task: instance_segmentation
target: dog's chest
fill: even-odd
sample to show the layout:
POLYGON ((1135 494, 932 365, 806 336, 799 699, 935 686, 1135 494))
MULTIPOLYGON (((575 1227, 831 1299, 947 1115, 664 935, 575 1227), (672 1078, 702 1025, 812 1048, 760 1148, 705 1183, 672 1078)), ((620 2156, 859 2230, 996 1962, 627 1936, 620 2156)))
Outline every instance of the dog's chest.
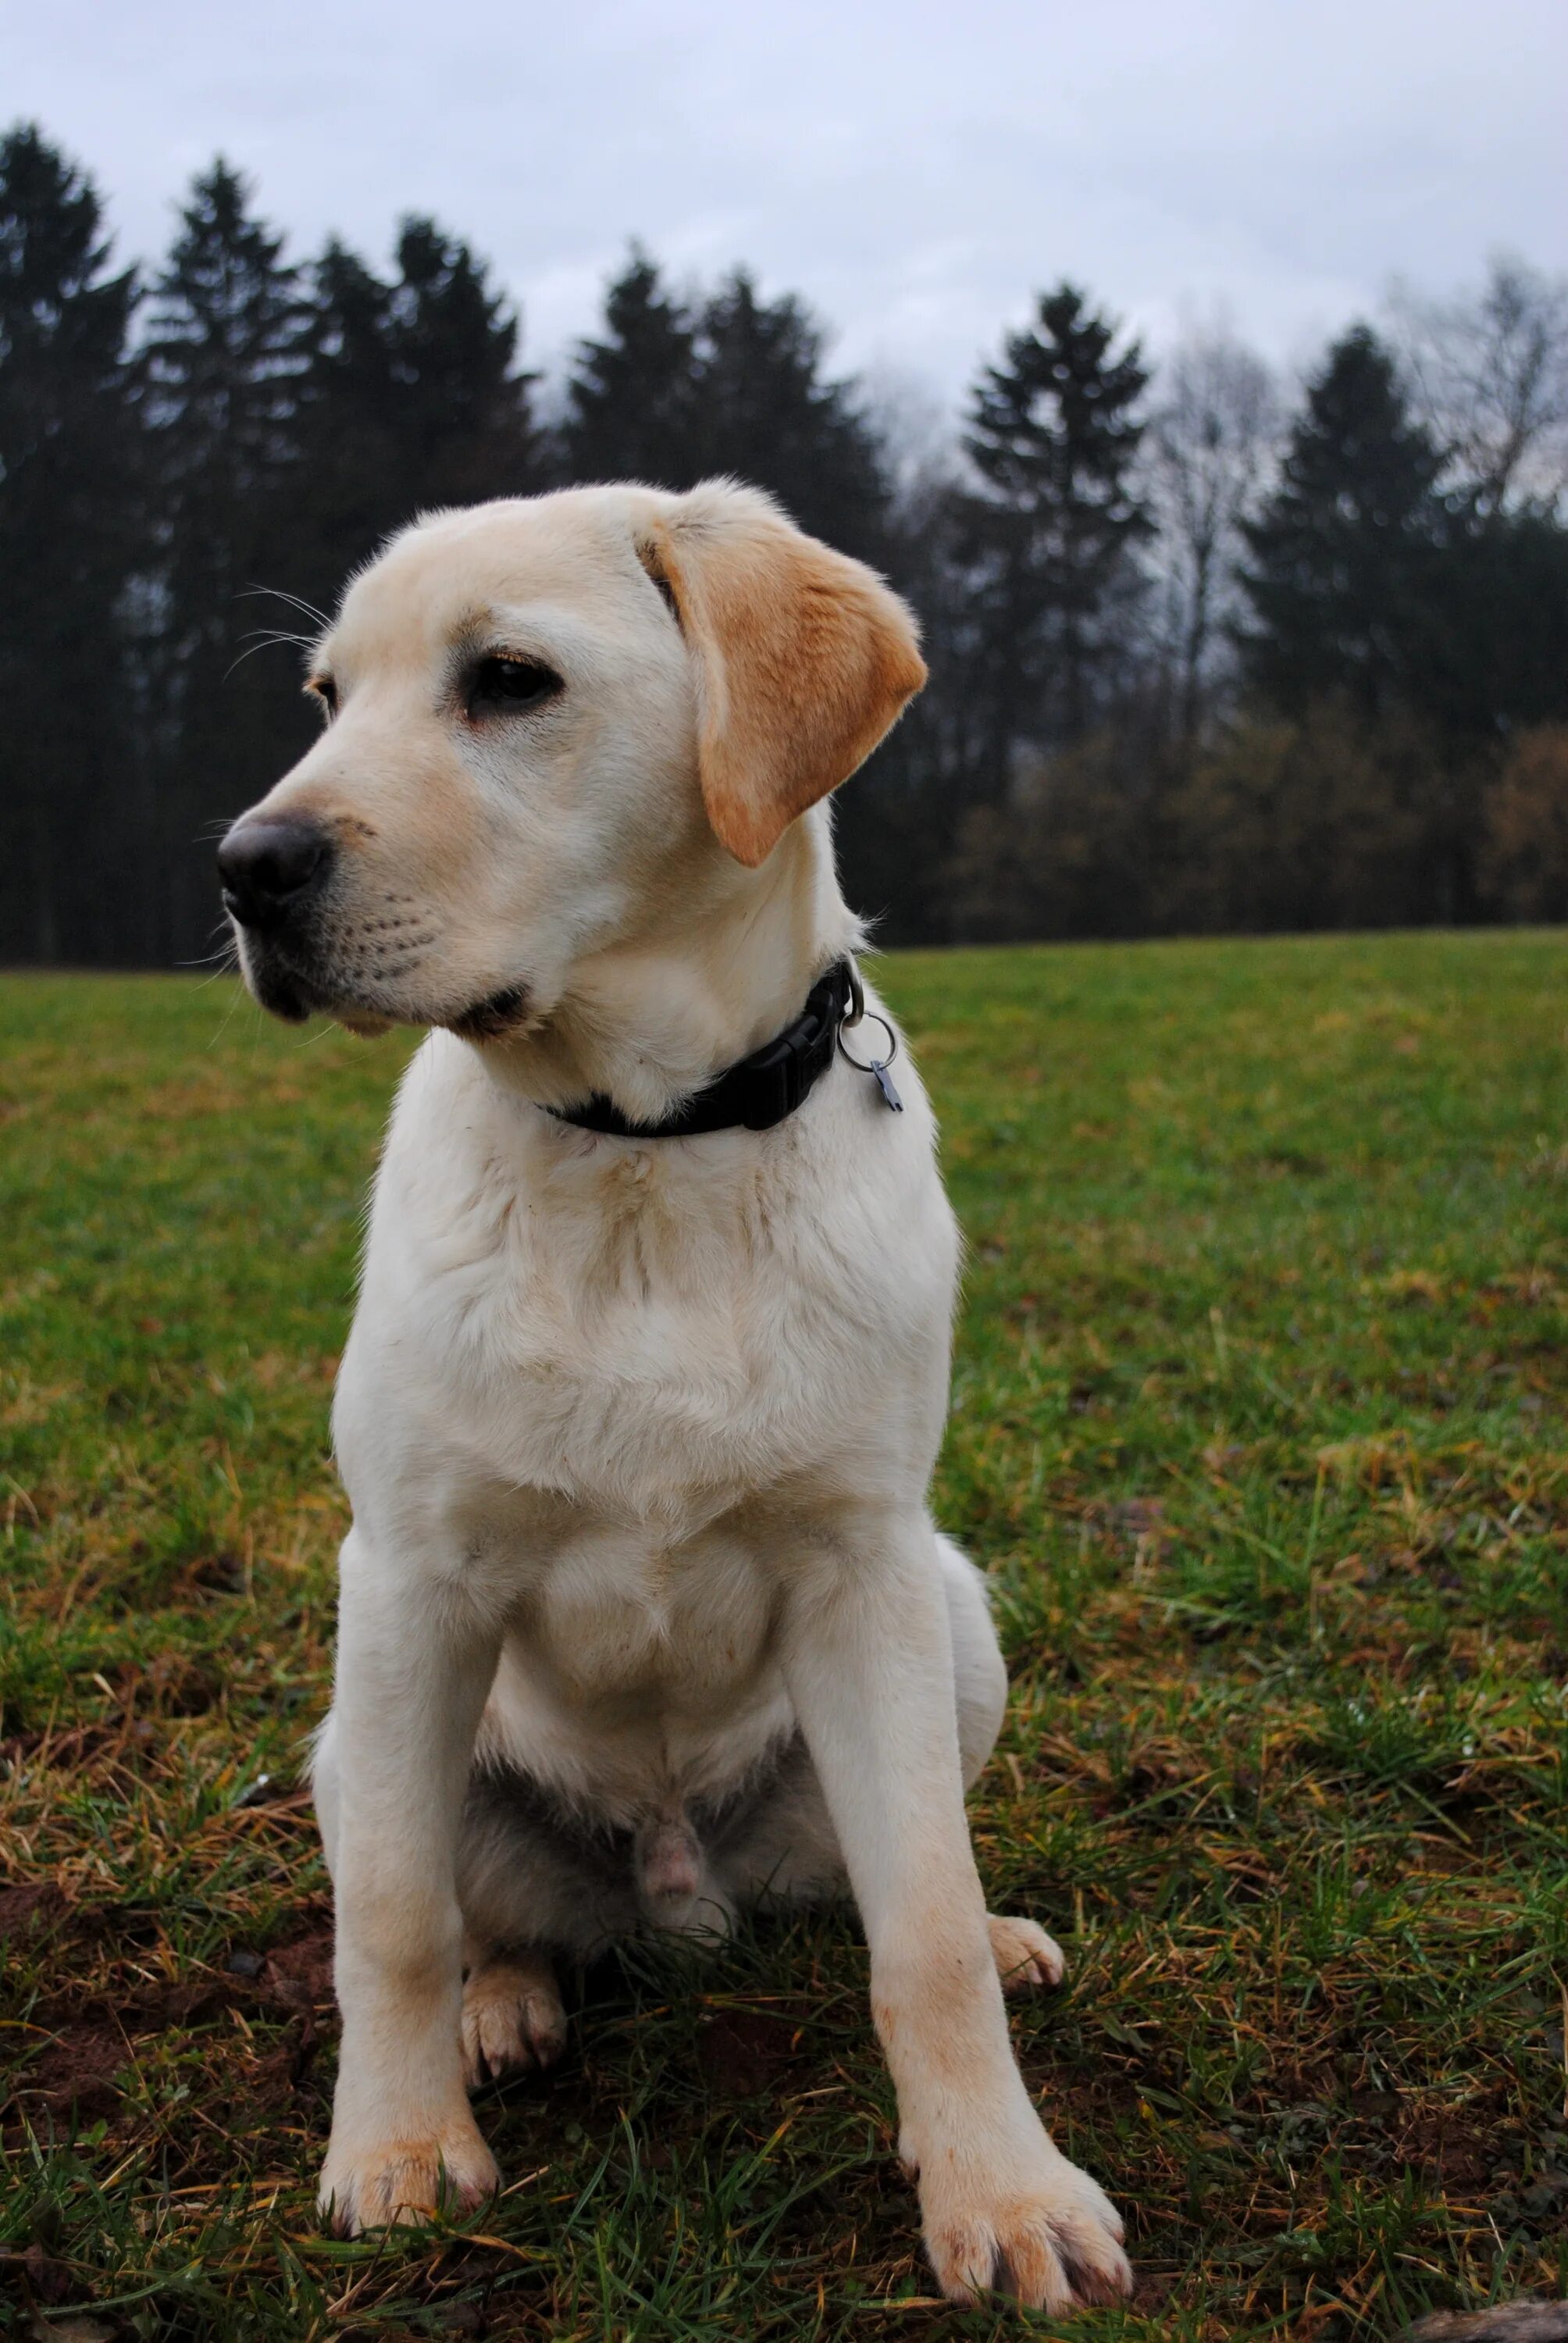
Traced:
POLYGON ((475 1182, 466 1210, 424 1230, 424 1273, 404 1309, 401 1341, 441 1385, 455 1437, 481 1445, 485 1464, 505 1480, 662 1522, 677 1534, 739 1497, 799 1472, 843 1430, 838 1397, 872 1370, 879 1341, 875 1309, 848 1303, 827 1212, 801 1213, 743 1179, 729 1179, 623 1150, 603 1170, 569 1165, 568 1174, 502 1192, 475 1182))
POLYGON ((651 1537, 645 1527, 582 1523, 520 1574, 528 1590, 512 1618, 486 1716, 485 1735, 494 1757, 620 1821, 631 1821, 669 1798, 722 1797, 789 1734, 792 1718, 776 1651, 779 1583, 775 1558, 730 1523, 678 1543, 651 1537))
POLYGON ((586 1523, 552 1551, 530 1578, 525 1623, 527 1644, 538 1661, 577 1701, 648 1696, 664 1706, 673 1698, 696 1715, 748 1684, 769 1653, 776 1608, 776 1584, 763 1553, 734 1523, 717 1526, 684 1540, 662 1540, 640 1526, 586 1523))

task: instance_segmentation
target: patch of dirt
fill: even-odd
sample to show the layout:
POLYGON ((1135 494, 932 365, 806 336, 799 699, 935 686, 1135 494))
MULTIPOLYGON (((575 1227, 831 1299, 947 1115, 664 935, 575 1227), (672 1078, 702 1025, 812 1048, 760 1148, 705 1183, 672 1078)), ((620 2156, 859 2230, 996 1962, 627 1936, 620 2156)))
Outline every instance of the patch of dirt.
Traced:
POLYGON ((244 1555, 224 1550, 196 1558, 180 1574, 180 1582, 192 1591, 229 1595, 244 1593, 248 1582, 247 1565, 244 1555))
POLYGON ((187 2028, 211 2021, 239 2002, 242 1996, 229 1979, 204 1975, 168 1985, 156 1996, 143 2003, 135 2013, 127 2013, 127 2023, 138 2036, 176 2028, 187 2028))
POLYGON ((705 2080, 715 2094, 731 2099, 757 2096, 771 2089, 794 2059, 793 2038, 799 2021, 794 2013, 776 2015, 753 2010, 721 2009, 700 2020, 697 2040, 697 2061, 705 2080))
POLYGON ((146 1667, 126 1661, 115 1670, 111 1681, 127 1713, 172 1718, 190 1718, 206 1715, 221 1699, 223 1685, 215 1672, 181 1655, 162 1654, 146 1667))
POLYGON ((1400 2161, 1416 2167, 1448 2189, 1473 2196, 1486 2190, 1499 2154, 1495 2138, 1446 2115, 1420 2116, 1406 2128, 1397 2145, 1400 2161))
POLYGON ((333 1936, 327 1929, 276 1948, 268 1957, 259 1983, 270 2002, 295 2016, 299 2025, 298 2036, 286 2061, 286 2080, 296 2090, 304 2083, 319 2043, 319 2021, 333 2015, 335 2005, 332 1972, 333 1936))
POLYGON ((55 1922, 65 1908, 64 1896, 53 1881, 17 1884, 0 1889, 0 1940, 33 1937, 55 1922))
POLYGON ((330 2008, 333 2003, 333 1934, 328 1928, 274 1948, 268 1955, 262 1973, 263 1988, 281 2006, 295 2010, 330 2008))
POLYGON ((13 2088, 13 2099, 40 2107, 53 2116, 87 2122, 114 2114, 121 2098, 113 2078, 128 2062, 129 2053, 122 2028, 98 2019, 83 2019, 58 2028, 53 2040, 25 2067, 13 2088))
POLYGON ((69 2300, 80 2288, 70 2265, 54 2257, 36 2237, 23 2252, 0 2252, 0 2284, 9 2278, 14 2284, 18 2280, 31 2302, 48 2308, 69 2300))

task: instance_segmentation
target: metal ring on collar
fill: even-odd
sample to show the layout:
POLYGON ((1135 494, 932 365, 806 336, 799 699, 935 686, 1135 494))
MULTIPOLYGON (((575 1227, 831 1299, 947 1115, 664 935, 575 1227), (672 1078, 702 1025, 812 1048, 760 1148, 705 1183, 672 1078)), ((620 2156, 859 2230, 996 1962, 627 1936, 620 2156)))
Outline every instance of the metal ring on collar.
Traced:
MULTIPOLYGON (((888 1038, 888 1054, 885 1059, 872 1063, 865 1063, 855 1059, 845 1045, 841 1027, 838 1041, 839 1051, 849 1064, 857 1070, 869 1073, 876 1071, 879 1064, 883 1068, 890 1066, 897 1055, 898 1046, 897 1038, 889 1021, 875 1012, 869 1012, 871 1021, 881 1026, 888 1038)), ((845 1019, 843 1024, 857 1022, 857 1019, 845 1019)))

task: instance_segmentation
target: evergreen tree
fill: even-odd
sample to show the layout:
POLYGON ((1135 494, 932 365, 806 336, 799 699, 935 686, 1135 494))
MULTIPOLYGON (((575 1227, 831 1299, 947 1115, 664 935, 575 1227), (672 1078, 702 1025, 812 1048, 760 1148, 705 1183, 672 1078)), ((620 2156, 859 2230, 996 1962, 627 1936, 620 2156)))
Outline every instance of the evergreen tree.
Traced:
POLYGON ((664 288, 656 264, 635 244, 624 269, 606 291, 604 336, 580 342, 568 387, 562 445, 568 478, 581 482, 630 478, 675 490, 690 487, 700 475, 696 324, 683 305, 664 288))
POLYGON ((9 813, 12 845, 0 862, 0 958, 107 960, 142 942, 116 925, 124 900, 117 862, 128 841, 116 811, 126 805, 126 735, 129 699, 124 601, 136 530, 136 411, 126 344, 137 297, 132 272, 111 273, 99 200, 90 182, 29 124, 0 137, 0 795, 9 813))
POLYGON ((1083 737, 1101 710, 1117 659, 1117 619, 1137 581, 1133 555, 1151 527, 1131 476, 1144 425, 1135 412, 1148 379, 1137 343, 1117 350, 1115 324, 1090 309, 1082 292, 1066 283, 1039 299, 1034 327, 1007 337, 1002 362, 984 368, 973 394, 964 447, 983 485, 966 503, 960 556, 970 572, 969 689, 978 694, 989 772, 973 776, 981 794, 1002 791, 1020 745, 1070 742, 1083 737))
POLYGON ((397 445, 396 496, 402 518, 420 510, 526 492, 533 486, 536 458, 528 408, 529 378, 514 371, 520 329, 503 296, 490 289, 487 269, 462 239, 447 235, 428 217, 409 217, 402 223, 397 251, 398 276, 389 296, 387 337, 395 397, 388 408, 397 445))
POLYGON ((1294 427, 1277 490, 1244 534, 1251 558, 1242 576, 1255 623, 1240 639, 1246 672, 1260 698, 1282 712, 1305 718, 1322 701, 1342 700, 1370 738, 1412 719, 1429 744, 1413 802, 1421 916, 1452 921, 1474 917, 1479 907, 1483 789, 1488 761, 1516 728, 1568 717, 1568 533, 1543 510, 1500 510, 1486 485, 1444 498, 1437 485, 1447 458, 1411 413, 1392 358, 1366 327, 1355 327, 1333 347, 1294 427))
POLYGON ((1442 515, 1441 538, 1430 556, 1407 658, 1402 699, 1417 713, 1431 745, 1424 787, 1422 859, 1429 879, 1430 916, 1447 923, 1474 918, 1481 909, 1486 786, 1492 766, 1522 728, 1568 719, 1568 530, 1544 513, 1525 508, 1501 510, 1472 497, 1442 515))
POLYGON ((876 561, 883 553, 890 488, 877 437, 857 404, 851 385, 822 377, 823 334, 800 301, 790 296, 765 303, 748 271, 738 269, 717 287, 703 307, 699 343, 697 476, 729 474, 773 491, 801 527, 849 552, 876 561))
POLYGON ((283 770, 309 734, 294 661, 245 656, 260 618, 252 589, 285 584, 292 566, 291 521, 299 462, 298 406, 309 323, 296 269, 281 260, 281 240, 250 213, 245 184, 221 159, 195 182, 167 266, 156 284, 146 357, 158 504, 159 704, 165 728, 160 769, 165 819, 163 950, 177 959, 199 950, 215 923, 215 890, 202 830, 244 809, 283 770))
POLYGON ((332 610, 347 577, 410 509, 400 492, 398 454, 392 410, 396 402, 389 348, 391 288, 335 237, 309 269, 309 357, 300 391, 297 427, 302 457, 293 517, 294 561, 284 585, 323 613, 332 610))
POLYGON ((529 379, 513 369, 519 329, 467 246, 426 219, 409 219, 399 232, 397 279, 387 284, 335 239, 311 270, 312 327, 309 367, 302 387, 300 429, 306 458, 297 532, 300 568, 292 585, 325 609, 333 608, 346 578, 388 535, 425 510, 527 491, 538 484, 539 459, 528 407, 529 379))
POLYGON ((604 334, 578 345, 561 440, 569 476, 576 479, 634 478, 679 490, 705 478, 727 474, 772 491, 801 526, 849 551, 875 558, 885 549, 890 488, 878 436, 858 405, 852 386, 823 377, 823 334, 801 303, 789 295, 769 304, 746 271, 735 270, 693 312, 665 288, 655 264, 636 246, 625 268, 607 290, 604 334))
POLYGON ((1401 702, 1422 705, 1433 648, 1438 550, 1447 519, 1435 487, 1444 458, 1409 409, 1391 357, 1367 326, 1355 326, 1332 347, 1290 436, 1277 487, 1256 518, 1241 528, 1250 558, 1241 572, 1253 619, 1238 636, 1246 677, 1264 702, 1286 714, 1301 713, 1317 700, 1342 695, 1367 719, 1377 718, 1401 702))

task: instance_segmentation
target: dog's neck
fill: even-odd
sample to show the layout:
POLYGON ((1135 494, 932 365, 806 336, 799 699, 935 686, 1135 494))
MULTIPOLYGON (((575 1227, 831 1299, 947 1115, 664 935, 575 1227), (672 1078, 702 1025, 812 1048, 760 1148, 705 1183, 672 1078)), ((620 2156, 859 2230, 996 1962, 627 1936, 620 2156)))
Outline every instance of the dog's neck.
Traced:
POLYGON ((757 872, 729 864, 712 873, 709 889, 673 905, 666 922, 635 940, 597 952, 578 963, 558 1006, 536 1026, 481 1049, 492 1076, 542 1106, 571 1106, 595 1095, 608 1098, 630 1119, 651 1123, 790 1023, 822 970, 859 945, 862 930, 839 889, 826 809, 798 820, 757 872))

